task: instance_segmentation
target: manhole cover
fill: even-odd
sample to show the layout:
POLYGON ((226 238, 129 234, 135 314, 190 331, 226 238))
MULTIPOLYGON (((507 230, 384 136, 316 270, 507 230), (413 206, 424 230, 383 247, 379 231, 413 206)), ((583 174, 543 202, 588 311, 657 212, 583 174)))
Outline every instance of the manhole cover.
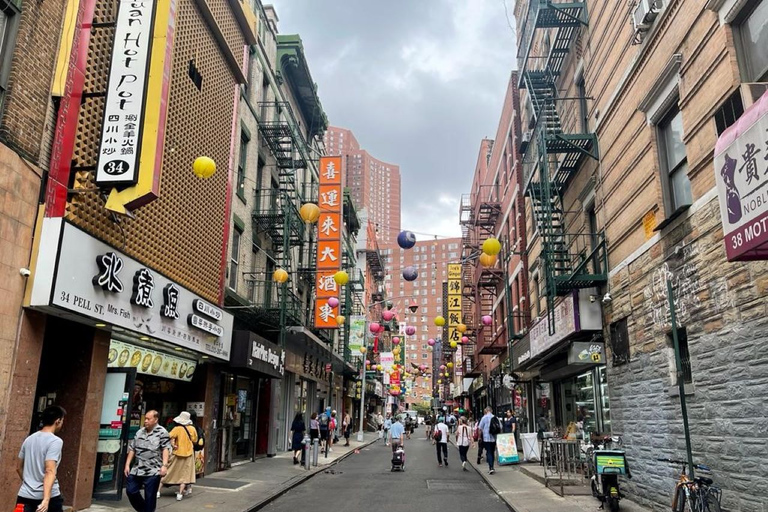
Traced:
POLYGON ((447 491, 454 490, 459 490, 463 491, 470 490, 478 490, 483 489, 483 484, 480 482, 468 482, 460 480, 427 480, 427 488, 431 490, 447 491))
POLYGON ((219 479, 207 477, 208 478, 197 479, 196 485, 203 487, 229 489, 234 490, 247 485, 251 482, 245 481, 237 481, 233 480, 219 479))

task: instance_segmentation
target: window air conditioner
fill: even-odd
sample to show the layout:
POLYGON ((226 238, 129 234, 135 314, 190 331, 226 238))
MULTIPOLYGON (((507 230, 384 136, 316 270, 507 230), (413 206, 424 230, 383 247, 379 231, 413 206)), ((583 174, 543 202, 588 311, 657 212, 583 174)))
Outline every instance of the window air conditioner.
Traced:
POLYGON ((754 82, 752 83, 742 83, 740 87, 741 89, 741 94, 744 108, 746 109, 762 97, 762 96, 768 89, 768 82, 754 82))
POLYGON ((530 131, 525 131, 522 135, 521 139, 520 152, 524 154, 526 152, 527 148, 530 143, 532 136, 532 131, 528 130, 530 131))
POLYGON ((648 30, 662 8, 663 0, 639 0, 633 12, 633 20, 634 28, 636 32, 644 31, 648 30))

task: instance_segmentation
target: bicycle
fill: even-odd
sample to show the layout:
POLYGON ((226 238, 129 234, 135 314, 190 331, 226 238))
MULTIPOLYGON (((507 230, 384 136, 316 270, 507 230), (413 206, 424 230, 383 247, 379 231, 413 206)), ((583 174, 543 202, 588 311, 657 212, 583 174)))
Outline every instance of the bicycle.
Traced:
MULTIPOLYGON (((711 478, 698 476, 691 480, 686 471, 688 461, 675 460, 667 458, 658 458, 659 461, 674 464, 680 464, 682 469, 675 488, 671 508, 672 512, 721 512, 720 502, 722 495, 721 489, 714 485, 711 478)), ((711 474, 711 469, 707 466, 699 464, 694 464, 695 469, 711 474)))

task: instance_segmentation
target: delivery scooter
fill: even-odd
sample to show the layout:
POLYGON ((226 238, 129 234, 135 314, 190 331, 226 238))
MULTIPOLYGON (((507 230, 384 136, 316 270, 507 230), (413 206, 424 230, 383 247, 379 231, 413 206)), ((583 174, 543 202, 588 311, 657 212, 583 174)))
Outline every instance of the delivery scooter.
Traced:
POLYGON ((620 490, 619 481, 619 475, 625 475, 631 479, 631 474, 626 459, 624 450, 614 450, 598 449, 593 451, 592 458, 592 462, 593 474, 591 478, 591 482, 592 494, 602 502, 600 509, 604 509, 607 502, 610 512, 617 512, 619 509, 619 502, 623 495, 620 490))

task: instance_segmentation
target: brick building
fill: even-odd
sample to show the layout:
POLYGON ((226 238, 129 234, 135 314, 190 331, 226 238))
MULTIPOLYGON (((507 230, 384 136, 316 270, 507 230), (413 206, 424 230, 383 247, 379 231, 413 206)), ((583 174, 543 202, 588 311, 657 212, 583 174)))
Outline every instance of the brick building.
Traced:
POLYGON ((401 181, 399 165, 391 164, 375 158, 361 147, 351 130, 330 126, 325 134, 324 139, 327 155, 342 155, 346 161, 346 185, 356 206, 367 211, 368 219, 376 226, 379 242, 388 243, 395 239, 400 230, 401 220, 401 181))
MULTIPOLYGON (((447 263, 458 263, 461 257, 461 238, 446 238, 444 239, 419 240, 413 248, 404 250, 395 243, 386 245, 382 251, 386 264, 387 274, 384 281, 386 296, 392 297, 397 307, 397 319, 400 324, 415 326, 416 334, 412 337, 407 337, 404 343, 406 364, 407 368, 424 364, 431 368, 432 364, 432 351, 427 343, 429 339, 437 339, 443 337, 443 329, 434 325, 434 317, 445 315, 442 292, 443 283, 447 280, 447 263), (410 266, 416 267, 419 276, 414 281, 406 281, 402 275, 403 269, 410 266), (418 310, 414 313, 407 309, 412 304, 418 305, 418 310)), ((431 396, 433 382, 429 379, 417 378, 405 401, 412 404, 424 404, 431 396)))
POLYGON ((474 379, 463 392, 471 397, 475 415, 481 414, 483 408, 489 404, 499 411, 515 407, 520 423, 526 423, 529 418, 526 388, 522 383, 516 386, 516 394, 502 384, 503 376, 511 372, 508 344, 522 337, 529 324, 527 301, 528 260, 524 256, 527 239, 525 224, 521 161, 519 157, 520 123, 518 112, 517 74, 513 72, 508 83, 495 138, 482 140, 474 173, 471 192, 462 196, 460 211, 463 262, 462 273, 462 320, 468 327, 467 336, 473 343, 465 347, 462 362, 465 375, 474 379), (498 238, 502 245, 502 252, 487 263, 480 258, 483 242, 490 237, 498 238), (483 316, 491 316, 492 322, 485 326, 481 320, 483 316))
POLYGON ((709 465, 723 491, 724 510, 758 510, 768 503, 759 489, 768 448, 760 426, 764 421, 766 385, 766 263, 728 261, 719 210, 714 155, 716 139, 766 90, 765 20, 768 16, 768 1, 715 0, 697 3, 680 1, 568 3, 561 14, 557 4, 532 1, 516 3, 522 126, 531 132, 521 140, 527 205, 532 316, 530 336, 514 344, 515 353, 531 353, 516 369, 537 376, 536 400, 546 399, 549 428, 564 427, 583 406, 588 430, 608 430, 622 435, 635 478, 623 484, 632 498, 659 511, 668 508, 676 470, 655 458, 686 455, 677 379, 684 378, 694 460, 709 465), (597 345, 604 336, 606 365, 571 387, 561 380, 557 358, 573 345, 573 337, 588 334, 597 345), (584 333, 584 325, 565 321, 600 303, 603 327, 584 333), (667 282, 672 284, 683 374, 676 373, 667 282))

